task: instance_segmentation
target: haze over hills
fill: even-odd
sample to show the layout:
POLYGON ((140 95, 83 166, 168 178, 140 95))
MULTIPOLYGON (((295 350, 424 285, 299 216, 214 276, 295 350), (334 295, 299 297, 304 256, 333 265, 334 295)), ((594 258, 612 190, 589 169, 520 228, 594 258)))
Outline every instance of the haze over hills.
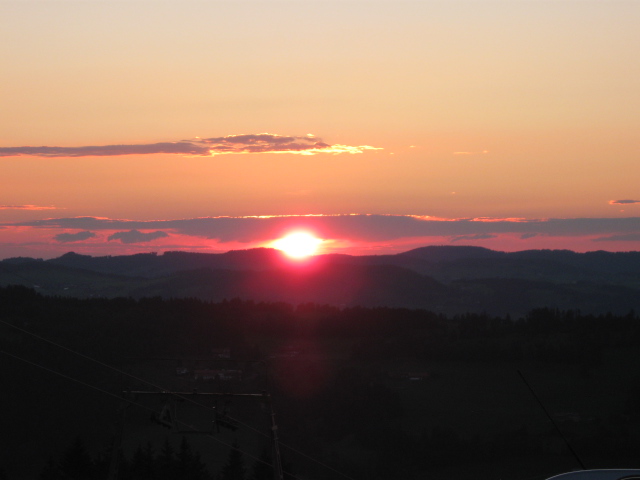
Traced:
POLYGON ((12 258, 0 262, 0 285, 20 284, 32 287, 44 294, 75 296, 131 297, 158 296, 166 298, 191 297, 212 301, 235 298, 263 301, 283 301, 296 304, 308 302, 346 306, 354 305, 423 308, 447 314, 484 311, 496 314, 521 314, 538 307, 573 309, 596 313, 624 313, 640 307, 640 252, 611 253, 602 251, 583 253, 561 250, 536 250, 506 253, 478 247, 450 246, 428 246, 393 255, 365 256, 321 255, 302 260, 291 260, 278 250, 264 248, 213 254, 182 252, 151 253, 126 256, 91 257, 70 252, 58 258, 44 261, 28 258, 12 258))

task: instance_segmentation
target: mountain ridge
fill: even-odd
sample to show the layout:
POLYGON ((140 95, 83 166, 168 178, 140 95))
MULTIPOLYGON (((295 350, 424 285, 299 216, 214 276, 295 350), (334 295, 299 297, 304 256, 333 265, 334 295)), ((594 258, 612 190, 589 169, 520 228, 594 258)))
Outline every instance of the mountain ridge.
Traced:
POLYGON ((214 302, 235 297, 258 301, 308 302, 339 305, 385 306, 428 309, 444 313, 461 313, 475 311, 517 314, 538 307, 577 309, 598 313, 612 311, 623 313, 640 308, 640 252, 611 253, 603 251, 580 253, 564 250, 532 250, 516 252, 501 252, 478 247, 456 246, 427 246, 397 254, 355 256, 340 254, 320 255, 293 261, 278 250, 265 248, 232 251, 220 254, 176 251, 161 254, 143 253, 132 255, 95 257, 69 252, 55 259, 45 260, 18 258, 0 261, 0 285, 19 284, 33 287, 46 294, 85 297, 129 297, 158 296, 167 298, 194 297, 214 302))

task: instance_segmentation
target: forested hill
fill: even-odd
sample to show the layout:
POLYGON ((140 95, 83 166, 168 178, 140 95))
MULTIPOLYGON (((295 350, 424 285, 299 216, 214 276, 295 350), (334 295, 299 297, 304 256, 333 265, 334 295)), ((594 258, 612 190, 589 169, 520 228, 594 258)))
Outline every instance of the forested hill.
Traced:
MULTIPOLYGON (((268 388, 277 412, 279 437, 288 470, 301 474, 297 478, 336 479, 334 468, 355 480, 397 478, 399 465, 406 480, 429 478, 479 478, 543 479, 575 467, 575 462, 517 374, 521 368, 588 467, 605 468, 634 464, 640 444, 640 384, 637 346, 640 339, 640 319, 636 314, 595 316, 573 311, 535 310, 517 319, 476 313, 449 317, 424 310, 355 307, 343 308, 312 304, 260 303, 238 300, 210 303, 195 299, 83 299, 43 296, 22 286, 0 288, 0 371, 5 387, 0 393, 5 414, 0 420, 5 435, 0 436, 0 468, 8 479, 47 478, 107 479, 114 426, 123 421, 121 478, 133 480, 151 478, 135 472, 141 449, 151 458, 168 457, 182 451, 180 435, 149 420, 164 411, 165 402, 155 396, 131 398, 123 417, 122 393, 141 390, 193 392, 205 403, 205 392, 256 393, 268 388), (84 462, 97 470, 95 476, 43 476, 66 467, 68 446, 81 437, 95 460, 84 462), (218 373, 216 379, 200 377, 206 371, 218 373)), ((212 475, 223 471, 233 443, 257 458, 269 438, 263 407, 228 396, 225 401, 240 428, 188 437, 212 475)), ((180 418, 208 419, 213 409, 185 403, 178 405, 180 418)), ((152 478, 211 478, 167 475, 152 478)))
POLYGON ((276 250, 263 248, 216 254, 180 252, 152 253, 123 256, 94 257, 72 253, 46 261, 28 258, 13 258, 0 262, 0 285, 25 285, 43 293, 79 297, 141 297, 158 296, 165 298, 194 297, 210 301, 237 298, 259 301, 312 302, 343 306, 378 306, 424 308, 445 313, 481 312, 521 314, 534 308, 549 307, 599 313, 613 312, 622 314, 640 307, 640 252, 611 253, 603 251, 580 253, 563 250, 536 250, 506 253, 475 247, 430 246, 392 255, 365 256, 321 255, 302 261, 292 261, 276 250))

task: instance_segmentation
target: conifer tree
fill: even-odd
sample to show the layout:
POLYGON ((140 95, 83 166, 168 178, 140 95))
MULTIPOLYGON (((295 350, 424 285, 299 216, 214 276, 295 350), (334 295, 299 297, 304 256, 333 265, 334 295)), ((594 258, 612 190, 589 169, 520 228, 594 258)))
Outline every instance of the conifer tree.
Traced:
POLYGON ((198 453, 193 451, 185 436, 183 436, 177 456, 177 478, 181 480, 206 480, 209 476, 205 466, 202 462, 198 453))
POLYGON ((60 464, 60 469, 66 478, 76 480, 90 480, 97 477, 93 460, 87 450, 84 443, 80 437, 76 437, 72 444, 64 454, 60 464))
POLYGON ((239 448, 237 442, 234 442, 226 463, 223 467, 220 476, 220 480, 245 480, 245 468, 243 455, 239 448))
POLYGON ((158 466, 157 478, 160 479, 172 480, 175 476, 176 464, 174 450, 169 441, 167 437, 157 458, 157 468, 158 466))
POLYGON ((273 480, 274 476, 274 472, 272 464, 272 460, 268 450, 265 446, 262 452, 259 461, 257 461, 253 464, 249 480, 273 480))
POLYGON ((39 480, 63 480, 64 476, 60 470, 59 464, 52 459, 50 459, 47 463, 43 468, 39 476, 39 480))
POLYGON ((139 445, 133 456, 131 464, 131 478, 135 480, 154 480, 156 475, 155 474, 156 469, 155 466, 155 454, 150 443, 149 442, 144 450, 141 445, 139 445))

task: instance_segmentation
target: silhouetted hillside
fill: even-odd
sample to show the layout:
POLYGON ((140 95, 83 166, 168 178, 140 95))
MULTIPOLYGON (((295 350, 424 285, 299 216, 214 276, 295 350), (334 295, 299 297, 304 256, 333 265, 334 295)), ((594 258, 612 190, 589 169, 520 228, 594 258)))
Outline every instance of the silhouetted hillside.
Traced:
MULTIPOLYGON (((267 387, 275 409, 282 455, 298 478, 334 479, 336 468, 355 480, 397 479, 398 465, 403 467, 402 479, 447 478, 521 478, 522 473, 540 479, 575 467, 575 461, 519 376, 522 371, 567 439, 591 468, 609 468, 634 462, 640 445, 640 359, 636 353, 640 335, 640 318, 635 314, 594 316, 577 310, 535 309, 519 317, 467 313, 449 316, 419 309, 346 307, 234 300, 215 303, 194 299, 129 298, 85 299, 45 296, 23 286, 0 287, 0 376, 7 388, 0 389, 0 402, 6 414, 0 417, 0 466, 8 479, 57 478, 106 479, 115 451, 123 450, 118 478, 199 478, 203 476, 139 475, 141 447, 152 457, 172 458, 170 444, 178 459, 185 427, 197 425, 199 434, 187 437, 210 473, 220 472, 235 442, 254 457, 270 445, 270 423, 261 392, 267 387), (68 475, 68 448, 81 437, 98 475, 68 475), (218 408, 232 419, 237 429, 211 428, 218 408), (175 411, 173 428, 163 428, 156 421, 170 405, 175 411), (113 438, 119 424, 122 437, 113 438), (39 474, 59 470, 57 476, 39 474)), ((301 295, 308 288, 335 294, 334 281, 342 275, 352 295, 366 294, 372 283, 406 281, 419 284, 421 276, 392 267, 319 268, 253 276, 244 271, 226 271, 236 288, 246 279, 246 288, 266 288, 263 282, 281 283, 284 289, 301 295)), ((540 282, 495 279, 482 284, 463 282, 466 289, 492 288, 479 298, 505 291, 515 306, 527 300, 527 292, 549 288, 540 282)), ((217 289, 221 270, 202 269, 164 279, 172 290, 189 289, 194 281, 204 289, 217 289)), ((440 296, 442 287, 429 281, 420 287, 440 296)), ((391 287, 397 296, 404 285, 391 287)))
POLYGON ((134 296, 193 297, 214 301, 233 298, 250 299, 257 301, 282 301, 294 304, 309 302, 342 306, 361 305, 365 306, 424 307, 442 302, 449 294, 449 288, 429 278, 408 270, 392 266, 322 265, 316 265, 309 268, 283 268, 266 271, 241 271, 202 269, 179 273, 153 283, 144 288, 134 291, 134 296))
POLYGON ((271 268, 281 265, 284 260, 284 256, 279 250, 260 248, 240 251, 232 251, 222 254, 207 254, 188 252, 166 252, 160 256, 155 253, 148 253, 125 256, 115 256, 93 257, 70 252, 58 258, 46 261, 49 263, 99 272, 132 276, 155 277, 186 270, 191 270, 199 268, 247 270, 271 268))
POLYGON ((216 301, 235 297, 262 301, 311 302, 339 305, 387 306, 431 309, 442 313, 458 313, 468 311, 484 311, 500 314, 518 314, 537 307, 578 308, 596 313, 608 312, 623 313, 640 307, 640 252, 619 253, 599 252, 579 253, 563 250, 536 250, 508 253, 476 247, 429 246, 394 255, 361 256, 339 255, 321 255, 301 261, 293 261, 277 250, 263 248, 216 254, 181 252, 152 253, 123 256, 94 257, 72 253, 47 261, 20 258, 0 261, 0 285, 20 284, 36 288, 47 294, 83 297, 98 296, 111 297, 120 296, 192 297, 216 301))
POLYGON ((493 251, 482 247, 466 246, 429 246, 418 248, 398 254, 398 256, 415 258, 419 258, 430 261, 435 263, 439 263, 464 259, 492 259, 501 258, 508 254, 504 252, 493 251))

